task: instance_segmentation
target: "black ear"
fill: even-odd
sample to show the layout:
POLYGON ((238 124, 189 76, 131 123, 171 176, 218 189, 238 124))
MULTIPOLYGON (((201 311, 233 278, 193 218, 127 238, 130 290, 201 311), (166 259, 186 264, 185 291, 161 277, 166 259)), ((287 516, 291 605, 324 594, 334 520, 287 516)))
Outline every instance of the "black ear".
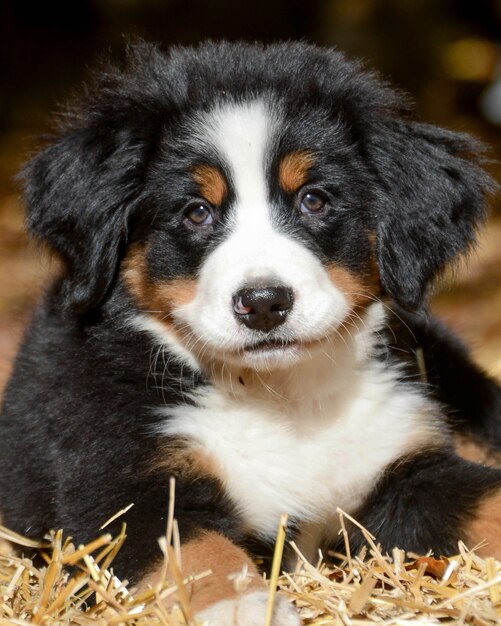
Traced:
POLYGON ((129 213, 133 210, 136 187, 138 156, 131 148, 135 143, 125 130, 104 132, 95 127, 87 127, 64 134, 55 140, 27 164, 21 175, 24 182, 29 231, 58 254, 65 264, 65 277, 62 285, 64 305, 81 314, 98 305, 106 295, 114 278, 121 250, 127 238, 129 213))
POLYGON ((49 145, 26 165, 20 176, 25 192, 28 226, 31 233, 49 245, 64 262, 66 269, 61 288, 64 306, 80 314, 98 306, 107 295, 116 275, 122 251, 127 241, 129 223, 138 206, 149 160, 154 152, 162 120, 166 119, 167 108, 159 76, 164 59, 154 46, 140 43, 129 48, 123 69, 107 65, 95 77, 76 105, 65 114, 60 131, 50 140, 49 145))
POLYGON ((381 282, 386 292, 405 308, 416 309, 422 305, 428 288, 436 276, 448 263, 467 250, 475 241, 477 229, 484 219, 486 194, 495 188, 493 181, 480 167, 482 147, 469 136, 418 123, 398 120, 389 122, 379 129, 375 143, 374 161, 383 190, 377 218, 377 252, 381 282))

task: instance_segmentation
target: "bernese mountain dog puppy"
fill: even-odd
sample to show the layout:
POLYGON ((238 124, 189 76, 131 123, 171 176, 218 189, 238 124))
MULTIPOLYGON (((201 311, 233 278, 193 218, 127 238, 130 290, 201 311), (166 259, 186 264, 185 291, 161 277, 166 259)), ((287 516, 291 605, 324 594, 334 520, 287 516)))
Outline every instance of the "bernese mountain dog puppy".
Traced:
MULTIPOLYGON (((3 523, 33 538, 59 526, 81 543, 93 539, 106 519, 133 502, 111 530, 126 520, 128 539, 115 561, 115 573, 140 585, 154 584, 162 561, 156 538, 165 533, 170 477, 176 479, 176 508, 185 574, 211 569, 214 575, 192 585, 192 609, 211 624, 257 624, 264 617, 266 590, 252 558, 271 549, 282 512, 290 514, 290 534, 308 557, 339 543, 338 507, 355 516, 388 551, 396 546, 417 552, 454 553, 461 538, 471 547, 486 540, 485 552, 501 558, 501 471, 467 461, 454 454, 452 432, 466 432, 501 449, 500 390, 473 365, 459 343, 426 315, 426 299, 435 277, 473 244, 492 182, 481 166, 482 148, 470 137, 414 121, 401 94, 336 51, 299 43, 276 44, 212 43, 164 52, 141 42, 131 47, 123 67, 107 67, 62 120, 59 131, 23 171, 29 230, 59 256, 65 269, 44 296, 28 329, 5 394, 0 427, 2 464, 0 494, 3 523), (230 577, 247 565, 251 583, 238 598, 230 577), (411 371, 416 349, 424 351, 428 383, 411 371)), ((298 624, 298 616, 283 599, 275 607, 274 625, 298 624)), ((350 530, 353 551, 364 543, 356 527, 350 530)))

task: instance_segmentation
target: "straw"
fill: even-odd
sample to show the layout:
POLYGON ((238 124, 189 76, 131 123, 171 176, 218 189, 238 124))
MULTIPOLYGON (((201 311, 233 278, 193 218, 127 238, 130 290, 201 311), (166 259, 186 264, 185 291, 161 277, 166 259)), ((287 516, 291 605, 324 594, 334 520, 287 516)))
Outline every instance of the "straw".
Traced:
MULTIPOLYGON (((501 563, 493 558, 483 559, 460 542, 457 554, 446 557, 408 555, 396 548, 390 555, 383 553, 372 535, 351 516, 340 511, 340 527, 349 555, 337 563, 309 562, 292 541, 290 546, 299 558, 294 572, 279 573, 285 543, 287 519, 284 515, 280 521, 270 580, 270 589, 265 626, 271 626, 276 590, 286 595, 296 607, 306 626, 366 626, 373 623, 382 626, 442 626, 448 624, 483 626, 498 626, 501 622, 501 563), (356 555, 349 547, 347 524, 356 524, 369 546, 356 555)), ((61 531, 51 533, 49 542, 43 545, 1 528, 0 534, 21 546, 21 550, 37 546, 47 561, 40 567, 30 559, 10 554, 0 555, 0 626, 25 626, 32 624, 49 626, 200 626, 190 607, 189 582, 213 575, 210 571, 185 573, 180 565, 179 533, 173 513, 174 501, 172 484, 170 493, 168 522, 165 536, 159 541, 164 557, 164 576, 154 588, 133 592, 125 581, 117 579, 112 570, 113 559, 126 540, 125 524, 114 539, 108 533, 76 549, 61 531), (78 568, 77 573, 71 576, 67 569, 69 564, 78 568), (87 606, 88 599, 94 595, 98 602, 87 606)))

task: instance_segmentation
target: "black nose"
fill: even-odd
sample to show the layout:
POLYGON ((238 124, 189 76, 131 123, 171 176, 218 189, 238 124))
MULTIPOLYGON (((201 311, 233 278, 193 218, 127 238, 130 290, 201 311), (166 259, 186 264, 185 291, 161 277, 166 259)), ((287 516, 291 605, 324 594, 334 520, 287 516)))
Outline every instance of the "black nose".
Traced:
POLYGON ((291 290, 282 286, 275 287, 244 288, 238 291, 233 297, 234 311, 237 319, 251 329, 267 332, 284 322, 293 305, 293 296, 291 290))

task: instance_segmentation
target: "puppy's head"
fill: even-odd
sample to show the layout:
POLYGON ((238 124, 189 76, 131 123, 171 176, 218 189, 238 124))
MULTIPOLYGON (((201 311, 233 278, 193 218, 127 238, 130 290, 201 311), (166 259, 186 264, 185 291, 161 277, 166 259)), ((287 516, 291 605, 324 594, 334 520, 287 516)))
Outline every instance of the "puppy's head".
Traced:
POLYGON ((199 359, 222 359, 255 368, 290 365, 359 316, 365 307, 385 293, 406 308, 420 308, 430 284, 443 267, 470 246, 484 214, 484 196, 491 183, 477 164, 479 149, 470 138, 402 118, 400 100, 391 90, 337 52, 300 44, 282 44, 265 47, 241 44, 207 44, 195 49, 176 49, 167 56, 144 44, 133 49, 125 69, 108 71, 100 79, 78 115, 25 169, 30 229, 58 252, 68 266, 62 293, 66 307, 80 314, 98 306, 124 285, 134 304, 158 331, 199 359))

